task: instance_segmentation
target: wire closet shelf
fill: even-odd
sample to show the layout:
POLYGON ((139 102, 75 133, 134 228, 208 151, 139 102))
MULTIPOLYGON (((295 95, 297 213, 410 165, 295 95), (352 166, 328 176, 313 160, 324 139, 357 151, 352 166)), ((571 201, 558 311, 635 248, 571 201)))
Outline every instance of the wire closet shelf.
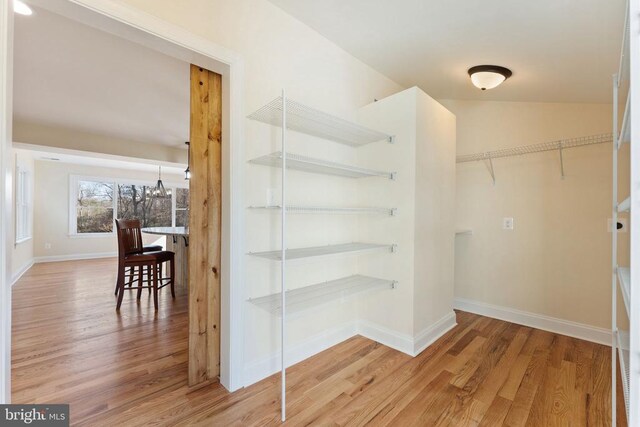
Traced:
POLYGON ((478 161, 507 157, 519 156, 528 154, 565 149, 597 144, 608 143, 612 142, 613 138, 611 133, 604 133, 595 135, 566 139, 528 145, 485 152, 457 156, 456 161, 458 163, 478 161))
POLYGON ((273 313, 280 313, 281 351, 281 420, 286 421, 286 317, 289 310, 293 312, 301 310, 311 305, 323 304, 375 289, 396 287, 396 281, 360 275, 356 275, 290 290, 286 290, 286 265, 289 260, 337 255, 359 254, 375 251, 395 251, 396 245, 390 244, 362 243, 358 242, 314 247, 287 249, 287 215, 294 213, 380 214, 392 216, 395 212, 395 208, 367 207, 337 207, 288 205, 287 200, 287 170, 292 170, 350 178, 382 177, 394 180, 396 173, 362 168, 289 153, 287 147, 287 130, 292 130, 300 133, 354 147, 380 141, 394 142, 394 137, 341 119, 288 99, 283 89, 282 95, 250 115, 249 119, 281 127, 281 151, 269 154, 250 160, 249 163, 281 168, 281 205, 253 206, 249 208, 264 211, 278 211, 281 217, 280 250, 248 253, 253 256, 280 262, 280 292, 247 300, 273 313))
MULTIPOLYGON (((360 275, 352 275, 352 276, 306 286, 286 291, 287 296, 286 301, 286 308, 289 313, 295 313, 301 311, 310 306, 315 306, 328 303, 337 300, 344 300, 352 297, 358 294, 378 289, 386 289, 395 287, 397 281, 382 279, 360 275)), ((249 298, 248 301, 263 309, 275 314, 281 310, 281 292, 255 298, 249 298)))
MULTIPOLYGON (((337 176, 349 178, 355 178, 380 177, 391 179, 395 179, 395 173, 362 168, 319 159, 287 153, 284 160, 286 160, 286 168, 305 172, 337 176)), ((283 153, 279 151, 250 160, 250 163, 274 167, 283 167, 283 153)))
MULTIPOLYGON (((287 205, 286 208, 287 213, 294 214, 338 214, 351 215, 366 214, 395 216, 396 212, 396 208, 376 207, 342 207, 320 206, 311 206, 287 205)), ((247 208, 255 210, 279 211, 283 207, 279 205, 267 205, 265 206, 250 206, 247 208)))
POLYGON ((282 96, 275 99, 248 116, 250 119, 276 126, 282 127, 283 119, 283 104, 286 111, 286 128, 292 130, 309 135, 355 147, 374 142, 385 140, 392 143, 394 139, 392 135, 369 129, 359 125, 331 115, 289 99, 283 100, 282 96))

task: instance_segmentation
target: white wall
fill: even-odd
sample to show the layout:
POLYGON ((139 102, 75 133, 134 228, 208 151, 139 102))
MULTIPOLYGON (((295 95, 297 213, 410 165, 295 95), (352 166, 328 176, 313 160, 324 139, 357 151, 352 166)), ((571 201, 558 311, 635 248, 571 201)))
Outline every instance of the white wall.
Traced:
POLYGON ((31 213, 30 217, 31 223, 32 238, 28 240, 16 243, 16 213, 15 209, 16 203, 16 193, 14 188, 12 200, 12 205, 13 217, 10 230, 13 247, 11 259, 11 274, 13 284, 32 264, 34 256, 33 222, 34 216, 34 207, 33 200, 34 194, 35 168, 33 156, 29 151, 14 149, 13 167, 14 177, 16 176, 16 169, 19 168, 29 172, 29 182, 31 198, 31 213))
MULTIPOLYGON (((611 144, 564 150, 566 178, 561 180, 558 152, 541 153, 493 161, 497 180, 494 187, 486 167, 481 162, 457 164, 457 226, 474 230, 472 235, 460 235, 456 238, 455 283, 455 297, 604 328, 610 327, 611 251, 611 237, 606 228, 611 209, 611 144), (501 230, 503 217, 514 217, 514 231, 501 230)), ((457 115, 458 154, 466 154, 566 138, 611 132, 611 105, 457 101, 443 100, 443 104, 457 115)), ((622 233, 620 240, 622 260, 628 255, 628 234, 622 233)), ((623 183, 620 194, 626 196, 628 190, 623 183)), ((622 170, 621 176, 628 176, 628 170, 622 170)), ((622 159, 621 165, 629 164, 622 159)))
POLYGON ((416 99, 417 113, 415 215, 415 254, 414 334, 419 334, 428 329, 441 319, 451 314, 454 294, 454 241, 455 237, 456 151, 456 116, 422 91, 418 91, 416 99))
POLYGON ((455 321, 452 309, 453 293, 455 162, 455 116, 418 88, 414 87, 378 101, 363 108, 360 115, 363 122, 395 135, 395 144, 372 144, 359 150, 359 159, 380 170, 397 172, 396 180, 361 179, 358 197, 361 205, 397 208, 397 214, 392 217, 362 217, 359 223, 361 240, 398 244, 396 253, 362 256, 359 260, 361 273, 377 277, 398 281, 397 288, 392 291, 375 292, 359 298, 359 320, 365 327, 362 332, 413 355, 423 349, 425 344, 453 325, 455 321))
MULTIPOLYGON (((153 184, 157 179, 157 174, 127 169, 104 168, 84 165, 40 160, 35 160, 35 184, 34 229, 33 250, 36 261, 67 259, 96 256, 114 256, 117 252, 117 240, 115 234, 107 234, 97 237, 73 236, 69 235, 70 195, 70 179, 71 175, 125 179, 129 179, 137 181, 146 181, 153 184), (44 248, 46 243, 52 246, 48 249, 44 248)), ((184 177, 179 175, 170 175, 163 172, 163 182, 167 188, 172 184, 184 185, 184 177)), ((146 244, 156 241, 158 237, 143 235, 146 244)))

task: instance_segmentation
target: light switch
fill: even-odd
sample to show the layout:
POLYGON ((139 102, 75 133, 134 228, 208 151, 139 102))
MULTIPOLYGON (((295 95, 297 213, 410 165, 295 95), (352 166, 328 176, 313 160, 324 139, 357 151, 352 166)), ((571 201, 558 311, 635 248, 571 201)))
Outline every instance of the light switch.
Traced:
POLYGON ((513 230, 514 228, 514 219, 511 217, 507 218, 503 218, 503 229, 506 230, 513 230))

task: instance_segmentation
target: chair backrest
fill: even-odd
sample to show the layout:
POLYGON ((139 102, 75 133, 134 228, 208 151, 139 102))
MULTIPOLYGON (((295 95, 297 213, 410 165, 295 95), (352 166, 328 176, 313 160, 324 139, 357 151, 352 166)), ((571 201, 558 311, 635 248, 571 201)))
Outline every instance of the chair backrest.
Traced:
POLYGON ((116 219, 115 221, 117 232, 119 257, 122 258, 132 254, 142 253, 143 249, 142 237, 140 221, 135 219, 131 220, 121 219, 116 219))

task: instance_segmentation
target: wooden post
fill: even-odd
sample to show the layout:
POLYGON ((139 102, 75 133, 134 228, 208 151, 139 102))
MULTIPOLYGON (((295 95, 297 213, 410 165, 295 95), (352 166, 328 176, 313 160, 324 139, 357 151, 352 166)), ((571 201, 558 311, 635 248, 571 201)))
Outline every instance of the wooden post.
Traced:
POLYGON ((188 385, 193 386, 216 379, 219 375, 220 347, 220 264, 221 242, 221 129, 222 103, 222 80, 220 75, 191 64, 191 85, 190 162, 191 178, 190 182, 189 255, 189 339, 188 385))

